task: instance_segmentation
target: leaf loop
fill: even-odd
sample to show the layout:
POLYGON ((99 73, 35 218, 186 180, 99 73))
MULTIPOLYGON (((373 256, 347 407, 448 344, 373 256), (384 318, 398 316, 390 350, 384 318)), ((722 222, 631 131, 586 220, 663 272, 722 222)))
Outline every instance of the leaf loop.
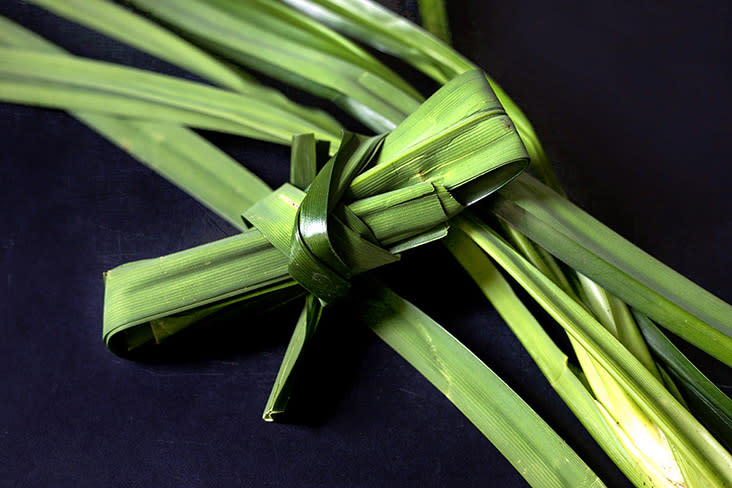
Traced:
POLYGON ((295 136, 291 160, 291 174, 296 175, 297 183, 309 189, 298 205, 295 199, 284 197, 284 193, 279 193, 275 204, 280 205, 282 200, 290 203, 293 208, 297 207, 293 222, 281 219, 274 221, 262 215, 268 204, 254 206, 246 215, 279 250, 287 252, 289 258, 288 273, 304 288, 326 303, 331 302, 347 294, 350 287, 350 280, 355 271, 363 271, 396 261, 399 257, 382 248, 369 226, 341 202, 353 179, 372 164, 383 142, 385 135, 369 137, 344 131, 340 147, 336 154, 326 162, 309 184, 307 175, 319 166, 317 144, 313 135, 295 136), (289 224, 292 231, 288 249, 284 249, 282 235, 289 224))

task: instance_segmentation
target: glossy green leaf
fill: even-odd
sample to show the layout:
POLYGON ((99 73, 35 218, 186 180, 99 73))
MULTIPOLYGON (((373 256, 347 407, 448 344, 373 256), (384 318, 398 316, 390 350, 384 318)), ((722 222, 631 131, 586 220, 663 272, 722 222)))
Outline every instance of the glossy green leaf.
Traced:
POLYGON ((616 421, 607 413, 605 406, 594 398, 591 389, 578 377, 570 366, 567 356, 561 351, 514 292, 510 285, 485 253, 466 234, 454 228, 444 242, 448 249, 484 293, 520 341, 554 389, 605 452, 632 482, 639 487, 660 487, 672 485, 656 467, 644 464, 645 460, 642 454, 633 448, 632 439, 622 439, 615 428, 616 421))
MULTIPOLYGON (((383 142, 383 136, 368 137, 345 133, 338 152, 318 173, 310 185, 298 209, 290 250, 288 273, 307 290, 325 302, 330 302, 347 294, 350 287, 349 280, 355 270, 365 271, 398 260, 385 249, 379 247, 380 242, 371 231, 366 239, 345 224, 334 214, 340 207, 339 203, 352 181, 363 169, 371 164, 383 142)), ((362 220, 357 226, 366 227, 362 220)), ((353 220, 359 218, 352 212, 353 220)))
POLYGON ((530 176, 524 175, 500 192, 491 208, 495 214, 544 247, 561 260, 598 283, 633 307, 645 313, 669 330, 729 365, 732 365, 732 307, 653 258, 530 176))
MULTIPOLYGON (((240 214, 259 199, 268 194, 270 190, 261 180, 231 158, 193 131, 174 124, 129 120, 87 112, 74 112, 74 116, 175 184, 226 219, 237 228, 247 229, 240 214)), ((0 16, 0 45, 42 52, 64 54, 62 49, 8 20, 0 16)))
POLYGON ((468 235, 509 273, 563 328, 578 345, 597 362, 663 432, 687 463, 720 486, 732 486, 732 457, 696 419, 667 391, 663 385, 584 308, 567 295, 553 282, 529 263, 491 229, 477 219, 459 216, 455 220, 457 227, 468 235))
POLYGON ((368 0, 282 0, 286 3, 324 24, 336 30, 392 55, 399 57, 443 84, 457 75, 476 68, 472 63, 447 45, 409 21, 375 2, 368 0))
POLYGON ((590 309, 601 324, 607 329, 645 366, 648 371, 661 380, 661 375, 653 360, 628 306, 622 301, 582 274, 576 273, 584 302, 588 304, 590 309))
POLYGON ((361 198, 390 189, 402 188, 411 184, 427 181, 441 185, 454 194, 456 199, 466 206, 490 194, 522 171, 527 166, 527 153, 514 127, 481 72, 476 70, 461 75, 439 90, 387 136, 376 166, 355 178, 349 192, 354 198, 361 198))
POLYGON ((125 264, 106 272, 105 279, 104 339, 112 351, 119 352, 121 343, 113 336, 120 335, 135 326, 240 296, 253 297, 272 289, 296 285, 292 280, 288 280, 286 259, 255 229, 242 234, 159 258, 125 264))
MULTIPOLYGON (((620 300, 580 273, 572 273, 572 277, 578 282, 578 289, 583 300, 590 308, 603 325, 607 328, 654 374, 660 379, 660 375, 628 307, 620 300)), ((558 192, 562 193, 559 183, 527 119, 513 102, 498 86, 494 88, 501 93, 501 99, 507 107, 507 112, 517 120, 520 128, 519 132, 528 148, 533 161, 532 168, 541 179, 558 192)), ((528 259, 565 291, 573 296, 575 292, 563 270, 551 255, 511 227, 503 224, 503 229, 509 238, 528 259)), ((422 24, 449 45, 449 34, 440 36, 440 25, 447 26, 447 16, 444 3, 440 1, 430 2, 426 1, 419 4, 422 15, 422 24)), ((417 29, 412 29, 411 38, 420 33, 417 29)), ((671 387, 674 386, 670 379, 665 382, 671 387)))
POLYGON ((302 106, 289 100, 275 89, 262 85, 240 69, 223 62, 168 30, 131 11, 106 0, 32 0, 37 4, 71 20, 90 27, 112 37, 190 71, 216 84, 261 100, 287 111, 300 118, 322 128, 323 132, 337 132, 332 120, 321 111, 302 106))
POLYGON ((329 144, 325 141, 320 141, 316 140, 314 134, 301 134, 293 137, 291 149, 290 172, 290 183, 301 190, 306 190, 322 167, 329 160, 329 144))
POLYGON ((410 303, 386 288, 376 288, 365 292, 359 290, 360 315, 376 334, 409 362, 465 414, 514 466, 532 487, 595 487, 604 486, 600 480, 566 443, 512 390, 497 375, 443 328, 410 303))
POLYGON ((422 25, 425 29, 436 37, 449 44, 451 40, 450 28, 447 16, 445 0, 418 0, 418 9, 422 25))
POLYGON ((685 355, 645 316, 636 311, 635 315, 640 328, 651 349, 664 365, 680 389, 691 410, 697 417, 715 436, 728 450, 732 449, 732 400, 725 394, 687 359, 685 355))
POLYGON ((40 6, 56 14, 95 30, 173 64, 178 65, 219 85, 237 91, 246 91, 252 79, 217 59, 196 46, 161 26, 125 8, 107 0, 29 0, 30 3, 40 6))
MULTIPOLYGON (((503 113, 496 109, 495 99, 479 71, 462 75, 441 89, 418 111, 387 137, 374 165, 353 179, 344 197, 349 209, 335 215, 347 222, 350 214, 365 222, 378 243, 387 242, 390 250, 402 250, 444 235, 444 223, 464 208, 451 194, 460 195, 463 188, 487 179, 491 185, 480 188, 488 192, 511 180, 525 167, 526 159, 521 142, 503 113), (462 113, 454 108, 456 99, 465 100, 462 113), (405 225, 399 214, 411 217, 405 225), (440 121, 425 127, 424 121, 440 121)), ((244 215, 258 230, 155 260, 128 264, 112 270, 107 277, 107 310, 104 327, 108 344, 113 334, 147 324, 152 320, 211 304, 243 294, 256 293, 271 286, 292 282, 287 271, 292 233, 304 192, 287 184, 258 202, 244 215)), ((374 253, 366 254, 350 240, 355 235, 345 232, 331 236, 345 251, 344 259, 356 274, 388 261, 375 262, 374 253)), ((352 227, 357 238, 362 234, 357 227, 352 227)))
POLYGON ((292 135, 307 132, 314 132, 318 137, 336 142, 335 137, 340 127, 336 122, 324 115, 317 124, 301 118, 286 108, 276 106, 255 96, 230 92, 198 83, 113 64, 57 54, 35 53, 17 49, 0 48, 0 100, 37 105, 74 111, 84 111, 137 118, 144 117, 148 119, 228 132, 289 145, 292 135))
POLYGON ((275 421, 279 415, 285 413, 295 379, 298 362, 302 360, 307 344, 315 333, 320 320, 323 309, 319 300, 312 295, 308 295, 304 306, 287 347, 286 351, 269 397, 264 409, 263 416, 264 421, 275 421))
MULTIPOLYGON (((218 246, 216 252, 207 251, 200 253, 186 251, 170 257, 124 266, 111 271, 106 277, 108 284, 127 281, 125 275, 135 275, 131 282, 142 288, 139 297, 145 296, 145 301, 133 305, 139 315, 147 313, 150 329, 131 328, 118 335, 110 336, 117 330, 107 330, 111 348, 119 352, 151 339, 162 340, 194 321, 209 316, 223 307, 263 291, 259 289, 230 299, 230 283, 226 278, 236 271, 237 248, 256 248, 261 242, 255 230, 227 240, 226 246, 218 246), (219 285, 214 297, 198 297, 199 307, 178 313, 171 315, 157 317, 154 310, 137 310, 145 305, 160 305, 159 301, 166 302, 162 308, 171 308, 171 304, 182 294, 198 289, 197 279, 209 273, 215 268, 219 285), (154 269, 162 275, 175 276, 175 280, 163 283, 139 273, 139 267, 154 269)), ((492 437, 500 440, 502 449, 535 486, 557 486, 569 479, 576 486, 597 486, 600 482, 572 451, 509 389, 492 375, 490 377, 498 388, 498 403, 514 416, 521 413, 521 424, 536 436, 538 426, 542 435, 538 437, 544 439, 543 451, 537 454, 542 462, 550 462, 551 466, 539 466, 535 463, 528 469, 521 464, 523 460, 512 453, 518 452, 525 457, 521 438, 514 435, 507 440, 505 432, 493 433, 492 437), (563 454, 560 468, 555 474, 553 456, 559 447, 563 454), (522 409, 512 408, 517 403, 522 409)), ((516 421, 501 421, 500 416, 475 401, 472 389, 460 394, 464 388, 457 388, 456 402, 485 433, 494 424, 510 432, 515 429, 516 421)), ((299 324, 280 373, 272 395, 277 401, 268 406, 267 411, 270 416, 281 409, 292 370, 304 342, 299 342, 297 333, 303 328, 299 324)), ((263 287, 268 291, 275 288, 285 291, 291 287, 289 282, 275 283, 263 287)), ((413 347, 403 342, 398 348, 403 355, 414 357, 413 347)), ((471 361, 461 367, 476 374, 475 357, 465 353, 471 361)), ((364 202, 360 208, 374 216, 374 202, 364 202)), ((381 335, 388 338, 389 325, 376 322, 381 335)), ((312 313, 303 321, 306 329, 317 321, 312 313)), ((108 317, 117 315, 120 309, 112 306, 105 311, 108 317)), ((453 365, 448 361, 442 361, 441 365, 448 373, 453 365)), ((263 269, 258 279, 267 281, 267 272, 263 269)), ((493 392, 481 394, 483 398, 496 398, 493 392)), ((433 329, 437 324, 421 319, 433 329)), ((195 161, 201 154, 196 152, 191 159, 195 161)), ((535 443, 526 441, 530 451, 535 443)), ((201 187, 188 189, 195 194, 201 187)), ((114 296, 108 302, 119 303, 114 296)), ((447 335, 443 335, 443 341, 452 339, 447 335)), ((399 344, 399 340, 392 339, 391 344, 399 344)), ((394 196, 384 200, 393 203, 394 196)), ((412 308, 410 315, 414 316, 416 309, 412 308)), ((216 207, 219 203, 208 202, 216 207)))
MULTIPOLYGON (((398 97, 391 96, 401 90, 404 94, 411 90, 377 63, 373 63, 359 50, 350 49, 347 41, 276 3, 254 0, 236 4, 222 0, 196 0, 186 4, 183 10, 194 4, 200 5, 192 7, 198 17, 199 25, 185 24, 186 18, 177 28, 186 31, 181 25, 187 25, 188 35, 210 48, 216 49, 221 53, 246 64, 252 65, 271 75, 299 85, 321 95, 328 96, 369 125, 380 130, 402 119, 410 111, 407 97, 400 107, 398 97), (235 32, 235 28, 223 36, 205 25, 211 15, 223 15, 236 21, 224 25, 229 27, 251 23, 247 33, 261 26, 273 34, 273 44, 281 48, 290 42, 294 50, 287 49, 288 53, 297 51, 299 45, 300 55, 307 50, 328 57, 326 67, 316 66, 309 73, 302 69, 296 69, 281 60, 263 56, 250 46, 242 49, 242 31, 235 32), (340 91, 343 84, 327 85, 328 80, 323 73, 334 66, 338 68, 344 66, 345 78, 352 84, 355 80, 362 85, 367 86, 366 93, 345 90, 340 91), (379 100, 379 95, 386 95, 387 100, 379 100), (332 61, 329 57, 336 58, 337 62, 332 61)), ((418 158, 433 157, 433 170, 419 170, 417 179, 410 181, 410 176, 399 175, 395 172, 376 166, 369 179, 363 175, 361 187, 355 185, 356 191, 352 187, 350 196, 352 200, 358 195, 364 198, 352 204, 357 208, 346 207, 338 218, 349 222, 349 226, 366 227, 368 231, 361 229, 362 235, 378 233, 382 237, 389 233, 394 236, 392 252, 444 235, 444 218, 461 209, 460 203, 468 204, 492 192, 499 186, 512 177, 523 167, 523 150, 511 143, 504 146, 515 153, 515 159, 511 164, 490 169, 482 177, 473 175, 474 167, 466 170, 466 174, 473 174, 468 181, 454 176, 455 171, 443 171, 441 176, 437 175, 443 170, 436 162, 449 159, 450 154, 457 154, 477 144, 469 138, 467 144, 460 149, 458 144, 451 144, 447 151, 439 153, 436 146, 432 147, 418 140, 418 126, 412 129, 412 137, 423 147, 407 148, 399 157, 392 155, 387 161, 399 161, 399 166, 407 167, 410 171, 415 168, 409 165, 418 158), (411 215, 426 215, 429 208, 440 208, 437 218, 439 224, 413 235, 398 226, 400 220, 412 220, 411 215), (385 202, 407 197, 405 200, 399 200, 404 207, 387 207, 385 202), (384 188, 396 188, 386 196, 375 191, 375 187, 384 188), (390 175, 385 183, 377 180, 379 172, 390 175), (363 211, 368 208, 374 212, 367 215, 356 212, 359 208, 363 211), (416 183, 432 172, 427 183, 416 183), (365 188, 366 197, 358 193, 359 188, 365 188), (380 205, 368 198, 375 199, 383 198, 380 205)), ((194 298, 195 308, 176 308, 172 302, 161 303, 160 309, 169 308, 168 313, 173 309, 173 315, 155 315, 155 311, 149 310, 147 316, 140 320, 149 322, 150 328, 123 327, 124 333, 119 336, 126 338, 127 347, 151 340, 160 340, 223 307, 249 299, 256 299, 273 290, 286 291, 296 289, 291 281, 284 278, 280 281, 267 282, 257 273, 246 277, 247 284, 228 282, 227 270, 234 269, 236 265, 244 265, 247 270, 252 256, 267 252, 274 248, 265 246, 260 248, 252 247, 244 251, 245 244, 243 240, 237 244, 226 243, 214 251, 210 249, 187 255, 182 262, 174 266, 176 277, 172 280, 160 279, 161 269, 156 269, 157 263, 150 262, 133 270, 124 280, 119 280, 119 274, 107 278, 120 283, 128 278, 133 281, 140 279, 144 285, 141 290, 130 290, 133 297, 137 291, 144 292, 170 293, 175 300, 182 302, 188 299, 174 287, 207 276, 198 284, 223 276, 227 285, 239 289, 230 295, 220 289, 211 296, 194 298), (214 258, 211 262, 200 261, 200 257, 208 252, 214 258), (212 274, 206 274, 215 267, 216 271, 212 274), (229 251, 219 253, 225 247, 229 251), (239 244, 243 249, 235 249, 239 244)), ((205 169, 209 166, 201 163, 201 159, 217 152, 214 147, 197 144, 186 145, 184 141, 189 131, 173 124, 131 122, 134 130, 109 123, 110 138, 117 138, 123 146, 132 144, 126 140, 143 141, 135 146, 137 153, 142 155, 155 166, 158 159, 177 164, 179 160, 186 161, 195 169, 205 169), (164 143, 157 145, 149 143, 162 138, 164 143), (162 157, 157 154, 159 146, 165 149, 162 157), (182 155, 175 152, 180 146, 182 155), (147 130, 140 129, 147 124, 147 130), (192 147, 201 151, 191 151, 192 147)), ((59 95, 80 104, 91 103, 101 107, 104 100, 113 113, 125 115, 125 111, 143 107, 150 109, 151 105, 141 104, 136 100, 125 108, 123 101, 129 94, 123 93, 114 94, 102 93, 97 100, 86 93, 87 87, 82 90, 56 86, 46 86, 42 89, 37 86, 25 87, 21 82, 26 83, 25 74, 11 73, 6 82, 8 96, 27 97, 34 89, 40 97, 48 100, 57 99, 54 95, 59 95)), ((231 120, 225 116, 221 117, 220 110, 209 111, 209 107, 191 109, 190 104, 180 107, 158 106, 145 114, 164 114, 160 120, 196 121, 190 125, 234 132, 243 130, 236 124, 242 124, 242 120, 231 120)), ((550 178, 542 174, 542 165, 537 163, 545 162, 545 156, 527 120, 505 95, 501 92, 499 96, 517 125, 533 160, 534 171, 551 183, 550 178)), ((307 119, 306 111, 280 98, 268 100, 262 88, 259 99, 273 107, 302 120, 309 120, 311 127, 320 127, 322 132, 330 134, 332 141, 337 123, 330 124, 329 129, 322 130, 325 119, 307 119)), ((188 191, 197 194, 209 192, 209 196, 201 199, 208 204, 219 208, 219 212, 230 218, 241 207, 235 204, 222 210, 225 204, 234 200, 228 197, 215 201, 216 175, 211 178, 211 185, 196 183, 197 176, 188 180, 192 183, 188 191)), ((719 475, 705 465, 698 463, 698 457, 687 462, 688 446, 685 440, 676 438, 671 444, 681 453, 682 467, 689 475, 689 479, 703 479, 719 475)), ((277 134, 280 143, 297 133, 292 131, 271 132, 272 121, 259 120, 247 128, 250 136, 273 140, 273 133, 277 134)), ((445 135, 450 135, 458 142, 464 133, 468 139, 471 132, 462 132, 463 127, 451 126, 445 130, 445 135)), ((249 203, 262 197, 261 193, 266 193, 266 184, 251 192, 254 198, 245 191, 249 203)), ((183 180, 184 171, 171 165, 167 167, 173 179, 183 180)), ((113 34, 114 19, 105 19, 106 23, 98 24, 113 34)), ((294 353, 286 363, 295 364, 302 346, 295 346, 294 353)), ((500 141, 495 135, 500 133, 499 124, 495 125, 489 141, 500 141)), ((285 390, 276 388, 280 393, 273 393, 275 399, 286 399, 285 390)), ((154 3, 139 1, 155 7, 169 2, 165 0, 154 3)), ((292 370, 283 364, 286 383, 292 370)), ((501 153, 499 142, 492 146, 493 153, 501 153)), ((616 335, 623 335, 619 328, 614 328, 616 335)), ((333 73, 342 74, 337 69, 329 73, 333 79, 333 73)), ((475 120, 488 115, 485 110, 475 120)), ((509 134, 512 130, 509 122, 506 126, 509 134)), ((127 123, 118 119, 108 118, 123 124, 127 123)), ((303 176, 299 181, 309 180, 309 176, 303 176)), ((440 117, 435 120, 440 123, 446 117, 440 117)), ((174 12, 168 15, 178 16, 181 12, 174 12)), ((505 162, 507 152, 500 155, 505 162)), ((55 3, 48 0, 37 0, 46 3, 55 3)), ((259 181, 253 175, 249 181, 259 181)), ((279 199, 285 193, 275 193, 279 199)), ((406 33, 413 29, 408 24, 406 33)), ((294 200, 285 203, 291 207, 294 200)), ((370 2, 344 2, 354 4, 370 2)), ((407 351, 404 355, 411 354, 415 351, 407 351)), ((104 84, 102 92, 109 88, 104 84)), ((602 303, 598 310, 608 304, 602 303)), ((147 34, 157 34, 151 30, 147 34)), ((255 235, 257 231, 252 231, 251 236, 255 235)), ((596 410, 592 415, 597 418, 596 410)), ((152 103, 152 98, 145 102, 152 103)), ((220 104, 217 109, 224 108, 220 104)), ((232 174, 240 174, 234 170, 232 174)), ((242 183, 238 181, 234 187, 242 183)))
POLYGON ((331 100, 379 133, 390 130, 408 114, 417 108, 422 99, 409 85, 353 43, 284 5, 269 1, 245 0, 238 2, 215 0, 190 0, 183 2, 172 0, 130 0, 133 5, 172 26, 197 42, 237 62, 331 100))
MULTIPOLYGON (((355 38, 374 48, 399 57, 438 81, 444 83, 465 72, 476 69, 475 65, 449 46, 413 23, 371 0, 283 0, 288 4, 326 25, 355 38)), ((529 154, 531 162, 531 171, 542 181, 560 193, 561 188, 531 123, 518 106, 494 80, 488 77, 490 85, 516 127, 529 154)))

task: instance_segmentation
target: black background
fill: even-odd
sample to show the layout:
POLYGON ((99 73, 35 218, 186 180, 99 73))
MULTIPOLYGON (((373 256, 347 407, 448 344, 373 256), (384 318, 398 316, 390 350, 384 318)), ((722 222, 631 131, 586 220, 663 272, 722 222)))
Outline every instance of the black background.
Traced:
MULTIPOLYGON (((293 306, 265 318, 238 317, 228 326, 187 336, 136 362, 116 358, 101 344, 102 272, 127 261, 158 256, 231 235, 235 230, 184 194, 66 114, 34 108, 0 105, 0 375, 0 479, 5 486, 423 486, 525 486, 523 480, 492 446, 439 392, 344 310, 335 310, 326 321, 294 398, 294 424, 266 424, 259 418, 297 313, 293 306)), ((492 74, 523 108, 536 127, 570 196, 580 205, 638 245, 724 299, 732 300, 729 243, 732 238, 730 182, 729 11, 726 2, 580 2, 558 1, 485 2, 451 1, 451 20, 456 47, 492 74)), ((520 393, 584 458, 611 487, 628 484, 562 404, 501 320, 439 245, 410 253, 388 273, 397 288, 450 330, 520 393), (420 269, 426 259, 440 259, 440 268, 420 269), (437 287, 437 278, 454 280, 449 287, 437 287)), ((176 68, 15 0, 5 0, 0 12, 80 55, 186 76, 176 68)), ((274 185, 286 179, 289 149, 218 134, 205 135, 274 185)), ((729 393, 729 370, 688 346, 684 349, 729 393)), ((414 2, 403 1, 386 4, 415 20, 414 2)), ((395 64, 428 93, 435 85, 395 64)))

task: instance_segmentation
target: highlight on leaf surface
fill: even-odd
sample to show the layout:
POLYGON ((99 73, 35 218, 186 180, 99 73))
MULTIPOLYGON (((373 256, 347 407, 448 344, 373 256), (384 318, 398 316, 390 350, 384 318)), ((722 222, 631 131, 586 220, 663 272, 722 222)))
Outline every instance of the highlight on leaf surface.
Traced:
POLYGON ((642 311, 676 334, 732 367, 732 306, 726 303, 656 260, 597 221, 567 200, 527 175, 522 177, 498 196, 492 210, 495 214, 544 247, 563 261, 602 285, 632 306, 642 311))
MULTIPOLYGON (((271 191, 261 180, 233 159, 193 131, 177 124, 152 122, 139 119, 127 119, 91 112, 71 112, 75 117, 194 197, 238 228, 247 229, 240 216, 243 210, 271 191)), ((61 54, 65 51, 0 15, 0 45, 25 50, 61 54)))
POLYGON ((446 246, 472 278, 520 341, 554 389, 605 452, 630 480, 638 486, 649 486, 643 484, 650 482, 652 486, 672 486, 663 471, 647 463, 644 453, 634 446, 634 439, 622 434, 617 426, 617 422, 609 413, 607 407, 596 398, 583 373, 572 366, 568 357, 555 343, 513 290, 507 279, 501 274, 486 253, 464 233, 454 228, 445 240, 446 246))
POLYGON ((359 290, 362 307, 359 311, 375 333, 401 355, 452 401, 455 405, 501 452, 514 466, 531 486, 553 488, 568 487, 603 487, 603 483, 572 449, 512 390, 489 368, 448 332, 413 305, 389 289, 372 285, 368 288, 359 290))
POLYGON ((194 41, 227 58, 270 76, 330 100, 377 132, 392 130, 398 121, 418 107, 422 99, 416 90, 362 49, 336 33, 319 25, 296 11, 270 0, 245 0, 238 2, 219 0, 190 0, 183 2, 172 0, 129 0, 131 4, 172 26, 194 41))
POLYGON ((531 265, 491 229, 477 218, 460 216, 456 218, 458 228, 469 236, 525 288, 581 347, 588 354, 606 371, 629 398, 662 430, 672 449, 679 452, 677 459, 682 469, 693 466, 692 478, 706 480, 721 486, 732 485, 732 457, 633 355, 590 315, 586 309, 563 292, 548 278, 531 265))

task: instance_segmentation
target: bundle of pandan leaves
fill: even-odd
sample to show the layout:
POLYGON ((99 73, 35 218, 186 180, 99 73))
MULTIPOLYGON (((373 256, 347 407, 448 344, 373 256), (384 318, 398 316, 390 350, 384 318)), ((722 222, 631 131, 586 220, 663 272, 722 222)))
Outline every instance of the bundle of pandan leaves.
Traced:
POLYGON ((329 308, 346 300, 360 319, 440 390, 499 449, 531 486, 599 486, 603 484, 577 453, 485 364, 434 320, 388 287, 375 269, 392 265, 413 248, 439 241, 459 263, 506 322, 558 394, 608 456, 635 486, 732 486, 732 402, 687 359, 668 337, 670 332, 732 367, 732 307, 640 250, 568 200, 527 117, 489 75, 450 47, 443 3, 422 1, 422 17, 431 34, 370 0, 127 0, 124 5, 105 0, 28 0, 55 13, 193 73, 206 82, 173 77, 73 55, 10 20, 0 18, 0 101, 65 110, 206 205, 242 232, 237 235, 161 257, 123 264, 105 273, 103 341, 114 354, 126 356, 195 326, 202 329, 224 312, 265 322, 269 310, 298 299, 303 305, 262 416, 270 422, 285 414, 300 362, 329 308), (291 147, 290 180, 273 189, 193 129, 223 132, 291 147), (257 80, 245 70, 326 99, 363 125, 368 134, 350 132, 328 113, 301 105, 257 80), (391 54, 443 85, 427 98, 360 45, 391 54), (555 320, 569 340, 570 350, 562 349, 516 293, 519 287, 555 320))

